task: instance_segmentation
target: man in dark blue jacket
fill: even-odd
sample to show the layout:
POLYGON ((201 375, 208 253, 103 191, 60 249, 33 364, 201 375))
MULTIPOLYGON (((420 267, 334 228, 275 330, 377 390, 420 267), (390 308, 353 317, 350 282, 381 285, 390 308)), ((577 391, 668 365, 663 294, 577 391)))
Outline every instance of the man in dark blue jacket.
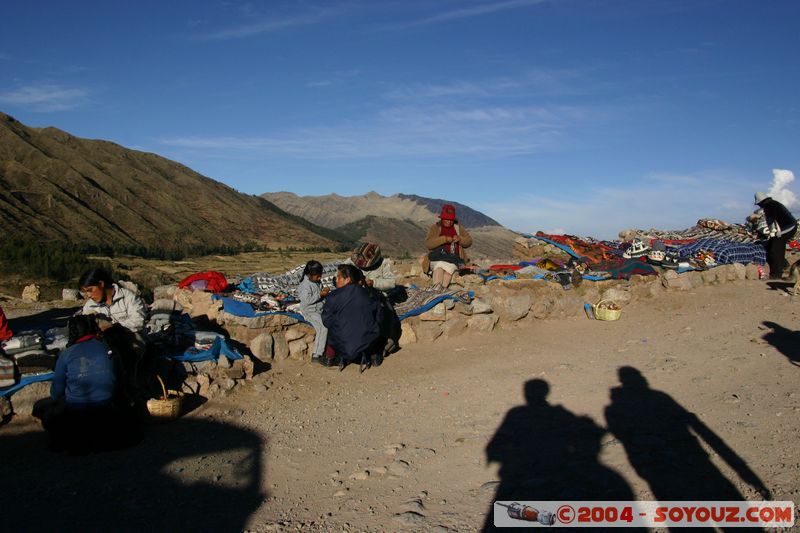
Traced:
POLYGON ((762 192, 756 192, 755 197, 755 203, 763 210, 769 234, 769 238, 766 245, 767 251, 767 261, 770 268, 770 279, 781 279, 784 272, 789 265, 785 257, 786 245, 795 236, 797 229, 797 220, 785 206, 762 192))
POLYGON ((335 282, 337 288, 327 296, 322 313, 322 322, 328 330, 328 344, 332 347, 340 361, 340 369, 347 363, 371 359, 376 366, 382 362, 376 358, 380 356, 380 326, 382 318, 382 310, 379 300, 371 295, 366 288, 360 285, 360 271, 353 265, 343 264, 338 267, 335 282))

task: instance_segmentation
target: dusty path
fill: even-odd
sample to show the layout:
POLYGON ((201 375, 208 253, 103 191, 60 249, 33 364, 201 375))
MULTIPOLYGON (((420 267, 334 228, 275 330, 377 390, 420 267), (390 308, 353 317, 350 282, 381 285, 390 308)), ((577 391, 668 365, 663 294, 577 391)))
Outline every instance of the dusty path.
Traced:
MULTIPOLYGON (((90 526, 118 530, 149 529, 355 531, 479 531, 495 492, 509 482, 507 471, 523 471, 524 499, 547 500, 581 491, 589 500, 628 494, 634 499, 656 499, 631 465, 631 459, 641 465, 695 463, 698 479, 686 479, 686 491, 716 499, 730 488, 747 498, 761 499, 748 482, 748 469, 770 489, 776 499, 800 501, 800 455, 796 450, 800 435, 800 365, 800 332, 795 333, 799 303, 762 282, 744 281, 645 299, 626 308, 620 322, 606 323, 579 318, 537 321, 525 319, 513 329, 409 346, 361 376, 355 367, 341 373, 291 361, 256 378, 253 384, 224 399, 211 401, 180 421, 149 429, 145 442, 133 450, 89 457, 69 457, 46 452, 42 433, 29 421, 17 420, 0 429, 0 443, 5 457, 14 457, 10 473, 20 504, 12 514, 11 524, 52 525, 57 514, 42 516, 36 509, 70 508, 70 515, 77 516, 76 503, 84 499, 92 505, 90 526), (690 435, 678 413, 683 409, 695 413, 700 425, 690 428, 709 455, 689 446, 671 446, 674 436, 690 435), (650 388, 623 389, 606 419, 612 388, 620 386, 618 369, 632 366, 627 375, 644 377, 650 388), (505 462, 502 478, 497 463, 487 464, 486 448, 508 415, 515 426, 494 441, 493 454, 505 462), (626 440, 624 430, 633 418, 648 428, 647 439, 626 440), (526 382, 540 402, 525 409, 523 392, 526 382), (611 423, 618 434, 604 432, 611 423), (702 437, 717 434, 719 441, 702 437)), ((672 490, 667 468, 659 482, 672 490)))

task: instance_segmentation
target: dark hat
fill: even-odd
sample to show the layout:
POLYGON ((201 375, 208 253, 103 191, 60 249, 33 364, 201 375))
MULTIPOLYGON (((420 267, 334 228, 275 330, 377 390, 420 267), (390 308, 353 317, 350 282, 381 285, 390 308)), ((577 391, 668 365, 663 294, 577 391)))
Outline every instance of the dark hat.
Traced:
POLYGON ((455 207, 450 204, 443 204, 439 218, 445 220, 456 220, 455 207))

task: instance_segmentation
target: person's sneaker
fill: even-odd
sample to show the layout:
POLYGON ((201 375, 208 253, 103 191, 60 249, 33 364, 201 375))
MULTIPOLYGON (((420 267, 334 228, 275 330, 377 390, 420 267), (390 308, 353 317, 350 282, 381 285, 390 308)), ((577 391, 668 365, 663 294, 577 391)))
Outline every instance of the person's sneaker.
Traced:
POLYGON ((335 358, 331 358, 323 356, 322 357, 312 358, 312 362, 316 363, 324 367, 329 368, 335 366, 335 358))
POLYGON ((390 338, 387 341, 383 349, 382 358, 384 358, 395 352, 397 347, 397 344, 395 340, 390 338))

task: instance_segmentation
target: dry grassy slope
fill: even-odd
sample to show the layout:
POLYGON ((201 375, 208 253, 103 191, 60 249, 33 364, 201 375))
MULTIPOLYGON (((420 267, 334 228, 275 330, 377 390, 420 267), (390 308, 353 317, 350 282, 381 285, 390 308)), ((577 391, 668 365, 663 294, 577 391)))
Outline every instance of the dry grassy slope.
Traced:
POLYGON ((330 228, 335 228, 355 222, 367 216, 372 216, 427 223, 433 223, 436 219, 436 215, 420 204, 414 201, 393 196, 385 197, 373 192, 360 196, 343 197, 336 194, 321 196, 299 196, 290 192, 263 193, 262 197, 286 211, 304 218, 318 225, 330 228))
MULTIPOLYGON (((414 256, 425 252, 424 241, 429 226, 437 220, 438 211, 431 211, 444 201, 413 196, 397 195, 386 197, 373 192, 360 196, 344 197, 334 194, 323 196, 299 196, 291 192, 264 193, 262 196, 287 211, 307 219, 319 225, 336 229, 353 239, 380 243, 387 255, 398 257, 408 254, 414 256)), ((516 234, 500 225, 489 225, 475 227, 464 222, 474 238, 474 244, 470 251, 470 257, 510 258, 516 234)), ((484 215, 458 203, 458 212, 461 219, 472 217, 477 220, 492 220, 484 215)))
POLYGON ((83 244, 147 245, 169 247, 177 243, 219 245, 258 242, 271 246, 333 246, 333 240, 320 234, 326 231, 287 214, 262 198, 242 194, 227 186, 201 175, 182 165, 156 155, 127 149, 107 141, 80 139, 54 128, 31 128, 0 112, 0 231, 39 239, 62 239, 83 244))

